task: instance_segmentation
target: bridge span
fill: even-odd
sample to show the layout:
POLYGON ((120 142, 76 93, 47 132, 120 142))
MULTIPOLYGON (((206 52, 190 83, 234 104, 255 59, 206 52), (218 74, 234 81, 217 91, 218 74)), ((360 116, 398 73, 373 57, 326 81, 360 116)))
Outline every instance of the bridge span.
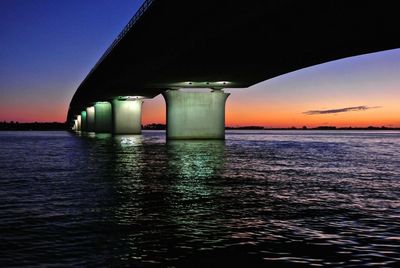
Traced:
POLYGON ((141 130, 141 108, 143 100, 163 94, 167 105, 167 139, 224 139, 225 103, 229 94, 223 92, 223 88, 245 88, 260 82, 295 70, 338 59, 400 47, 400 19, 398 15, 396 1, 303 0, 249 0, 245 1, 227 0, 146 0, 138 11, 79 86, 70 103, 67 120, 75 130, 80 131, 122 134, 139 134, 141 130), (187 92, 191 88, 208 88, 210 92, 187 92))

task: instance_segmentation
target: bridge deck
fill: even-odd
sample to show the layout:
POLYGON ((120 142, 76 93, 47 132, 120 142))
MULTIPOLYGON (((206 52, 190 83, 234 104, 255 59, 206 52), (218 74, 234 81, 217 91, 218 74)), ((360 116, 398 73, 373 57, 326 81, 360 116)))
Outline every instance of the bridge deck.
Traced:
POLYGON ((77 90, 71 102, 69 113, 70 118, 91 102, 103 100, 120 95, 133 95, 154 97, 166 89, 186 86, 244 88, 273 77, 306 67, 346 57, 400 47, 400 24, 395 1, 359 1, 337 0, 313 1, 282 0, 268 1, 251 0, 245 1, 217 0, 153 0, 151 4, 141 15, 137 17, 134 24, 85 79, 77 90), (230 82, 223 86, 222 81, 230 82))

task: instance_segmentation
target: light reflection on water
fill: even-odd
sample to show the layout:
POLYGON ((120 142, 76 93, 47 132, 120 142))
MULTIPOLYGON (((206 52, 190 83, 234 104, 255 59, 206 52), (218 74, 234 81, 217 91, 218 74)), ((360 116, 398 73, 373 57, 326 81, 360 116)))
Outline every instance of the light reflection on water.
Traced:
POLYGON ((166 145, 168 152, 168 166, 171 171, 171 173, 176 174, 182 179, 187 180, 203 178, 216 176, 222 167, 225 161, 225 156, 224 152, 225 148, 225 141, 220 141, 168 141, 166 145))
POLYGON ((131 266, 156 263, 166 266, 246 265, 301 266, 393 266, 400 261, 400 169, 400 132, 286 131, 228 131, 226 141, 166 141, 164 132, 150 131, 142 135, 74 134, 62 132, 0 132, 0 264, 7 266, 14 264, 24 265, 131 266))

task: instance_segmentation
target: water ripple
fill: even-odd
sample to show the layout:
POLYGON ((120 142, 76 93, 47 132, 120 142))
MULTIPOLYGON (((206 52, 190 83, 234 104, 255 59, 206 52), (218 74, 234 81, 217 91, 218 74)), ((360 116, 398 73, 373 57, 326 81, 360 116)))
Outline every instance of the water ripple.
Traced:
POLYGON ((229 131, 225 141, 166 141, 164 132, 150 131, 141 136, 77 135, 65 132, 0 132, 0 263, 1 267, 22 266, 116 266, 120 267, 153 266, 214 266, 333 267, 398 267, 400 260, 400 132, 313 131, 229 131))

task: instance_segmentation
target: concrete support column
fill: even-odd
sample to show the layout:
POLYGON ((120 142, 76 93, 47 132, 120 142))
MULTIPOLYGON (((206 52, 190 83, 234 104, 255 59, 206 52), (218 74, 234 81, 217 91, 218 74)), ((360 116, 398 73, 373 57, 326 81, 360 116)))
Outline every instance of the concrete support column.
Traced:
POLYGON ((94 131, 97 133, 111 133, 112 131, 112 107, 111 103, 107 102, 98 102, 94 105, 95 123, 94 131))
POLYGON ((86 110, 84 111, 82 111, 81 114, 81 131, 85 131, 83 132, 87 131, 87 114, 86 110))
POLYGON ((81 115, 77 115, 77 120, 76 118, 77 122, 77 129, 75 130, 80 131, 81 131, 81 115))
POLYGON ((90 132, 94 132, 95 122, 95 110, 94 106, 91 106, 86 108, 86 112, 87 116, 86 120, 87 124, 86 122, 87 131, 90 132))
POLYGON ((139 99, 132 99, 126 98, 128 99, 115 99, 112 101, 113 119, 113 130, 114 134, 141 134, 141 113, 143 100, 139 99))
POLYGON ((221 90, 214 90, 210 92, 185 92, 178 90, 168 90, 163 93, 163 97, 165 98, 167 107, 167 139, 225 139, 225 102, 230 93, 225 93, 221 90))
POLYGON ((74 124, 72 128, 72 130, 77 131, 78 131, 78 123, 77 119, 74 119, 74 124))

